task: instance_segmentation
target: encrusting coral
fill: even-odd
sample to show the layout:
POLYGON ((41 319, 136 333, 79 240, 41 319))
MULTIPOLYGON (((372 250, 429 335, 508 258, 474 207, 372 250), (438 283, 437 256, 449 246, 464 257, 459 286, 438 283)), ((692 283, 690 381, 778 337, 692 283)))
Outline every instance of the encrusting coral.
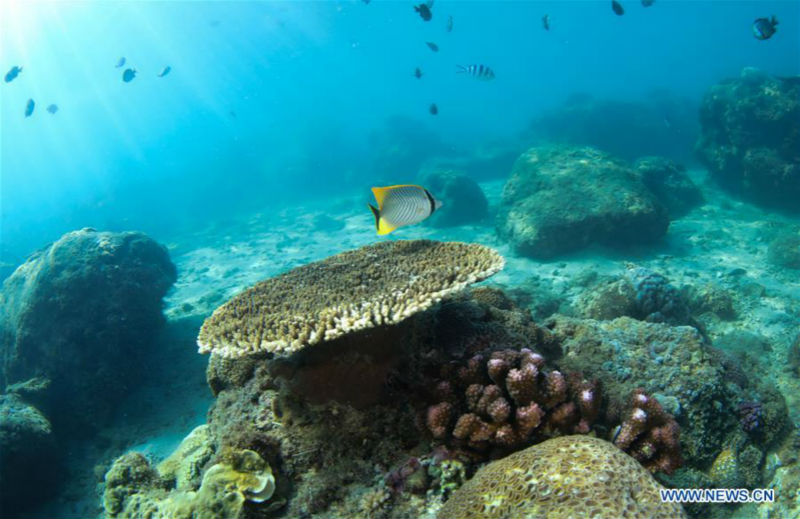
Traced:
POLYGON ((490 248, 475 244, 416 240, 384 242, 349 251, 295 269, 257 284, 218 308, 202 325, 198 338, 200 353, 214 353, 224 357, 235 357, 262 352, 289 355, 308 346, 338 338, 353 332, 399 322, 414 314, 430 307, 447 295, 488 277, 499 271, 504 265, 503 257, 490 248))
MULTIPOLYGON (((137 452, 128 453, 116 460, 105 477, 104 507, 109 518, 167 517, 179 519, 214 517, 236 518, 242 516, 245 502, 264 503, 272 498, 275 490, 275 480, 270 466, 256 452, 245 449, 231 450, 220 456, 220 460, 205 470, 201 482, 181 484, 180 468, 193 467, 197 459, 195 455, 198 451, 203 451, 210 440, 203 425, 203 430, 189 443, 184 442, 169 459, 155 470, 146 458, 137 452)), ((266 510, 282 505, 282 501, 276 499, 266 510)))
POLYGON ((659 491, 662 487, 641 465, 607 441, 583 435, 554 438, 486 465, 450 497, 438 513, 438 518, 483 519, 518 517, 545 517, 648 518, 655 517, 682 518, 686 516, 679 504, 661 502, 659 491))

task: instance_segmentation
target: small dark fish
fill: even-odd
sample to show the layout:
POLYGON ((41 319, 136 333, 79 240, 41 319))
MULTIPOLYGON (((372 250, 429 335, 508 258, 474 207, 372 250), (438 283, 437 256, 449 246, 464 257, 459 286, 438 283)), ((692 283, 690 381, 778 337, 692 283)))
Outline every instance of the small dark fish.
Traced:
POLYGON ((452 32, 453 26, 453 18, 452 16, 448 16, 448 18, 446 26, 446 31, 448 32, 452 32))
POLYGON ((24 114, 26 118, 32 115, 34 111, 35 107, 35 103, 33 99, 29 99, 27 102, 24 114))
POLYGON ((171 70, 171 66, 167 66, 162 69, 162 70, 158 75, 157 77, 163 77, 169 74, 171 70))
POLYGON ((236 118, 237 116, 236 112, 234 110, 230 110, 229 112, 229 116, 233 118, 236 118))
POLYGON ((549 16, 550 15, 546 14, 542 17, 542 23, 544 30, 549 31, 550 27, 549 20, 549 16))
POLYGON ((439 50, 439 48, 437 44, 433 42, 426 42, 426 44, 429 48, 431 50, 434 52, 438 52, 439 50))
POLYGON ((778 25, 778 21, 774 15, 769 18, 759 18, 754 21, 752 27, 754 37, 760 40, 766 40, 772 37, 776 31, 776 26, 778 25))
POLYGON ((120 57, 116 65, 115 64, 115 68, 120 68, 124 66, 126 62, 126 58, 124 57, 120 57))
POLYGON ((369 4, 371 0, 362 0, 362 1, 365 5, 369 5, 369 4))
POLYGON ((612 0, 612 4, 611 2, 613 12, 618 16, 622 16, 624 13, 624 9, 620 3, 615 0, 612 0))
POLYGON ((8 83, 14 80, 19 74, 22 70, 22 67, 17 66, 13 66, 6 74, 4 78, 5 82, 8 83))
POLYGON ((131 81, 135 78, 136 74, 136 70, 134 69, 128 68, 123 72, 122 79, 126 83, 131 81))
POLYGON ((59 109, 59 107, 55 104, 50 104, 45 110, 51 114, 55 114, 59 109))
POLYGON ((457 65, 458 69, 457 73, 465 73, 477 79, 484 80, 488 81, 494 79, 495 75, 491 68, 484 65, 481 64, 477 65, 473 65, 465 66, 457 65))
POLYGON ((437 115, 438 113, 438 108, 436 104, 434 103, 432 103, 429 108, 429 111, 431 115, 437 115))
POLYGON ((417 6, 414 6, 414 9, 420 16, 426 22, 432 20, 432 13, 430 7, 426 3, 422 3, 417 6))
POLYGON ((642 6, 647 7, 649 7, 653 5, 655 0, 641 0, 641 2, 642 6))
POLYGON ((414 75, 417 79, 420 79, 423 75, 423 73, 419 67, 418 66, 415 70, 414 75))

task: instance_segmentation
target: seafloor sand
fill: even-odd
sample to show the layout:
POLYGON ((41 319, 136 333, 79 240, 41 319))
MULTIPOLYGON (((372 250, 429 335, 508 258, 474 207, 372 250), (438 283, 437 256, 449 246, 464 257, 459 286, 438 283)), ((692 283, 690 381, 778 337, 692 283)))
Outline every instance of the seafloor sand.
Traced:
MULTIPOLYGON (((186 355, 195 348, 191 337, 204 316, 236 293, 258 281, 303 264, 382 239, 375 235, 373 220, 361 195, 306 207, 300 206, 261 213, 216 224, 205 231, 175 238, 168 246, 179 273, 178 281, 166 300, 166 314, 176 341, 160 362, 163 380, 175 380, 169 387, 142 389, 120 413, 118 425, 105 433, 109 441, 91 452, 77 454, 71 472, 78 474, 66 494, 47 512, 61 516, 100 514, 93 464, 99 463, 98 472, 114 457, 129 449, 139 450, 156 459, 164 458, 193 427, 203 422, 212 398, 204 382, 205 357, 186 355)), ((771 351, 760 352, 756 367, 762 375, 774 378, 787 400, 793 422, 800 423, 800 382, 785 370, 788 345, 800 329, 800 274, 771 266, 766 262, 767 242, 764 231, 776 224, 798 222, 729 198, 705 181, 704 172, 694 170, 691 174, 703 191, 708 203, 671 224, 667 238, 660 246, 626 251, 591 250, 548 263, 518 257, 497 237, 491 220, 482 225, 438 229, 422 225, 397 231, 390 239, 424 238, 478 242, 494 247, 507 258, 507 268, 487 282, 505 287, 535 288, 536 297, 547 297, 566 312, 582 290, 570 282, 576 275, 590 270, 602 275, 619 275, 629 261, 665 274, 675 286, 712 284, 730 290, 741 290, 743 277, 763 287, 763 297, 737 299, 738 319, 731 321, 712 320, 704 323, 712 340, 736 329, 762 334, 772 345, 771 351)), ((493 208, 500 203, 503 181, 481 184, 493 208)))

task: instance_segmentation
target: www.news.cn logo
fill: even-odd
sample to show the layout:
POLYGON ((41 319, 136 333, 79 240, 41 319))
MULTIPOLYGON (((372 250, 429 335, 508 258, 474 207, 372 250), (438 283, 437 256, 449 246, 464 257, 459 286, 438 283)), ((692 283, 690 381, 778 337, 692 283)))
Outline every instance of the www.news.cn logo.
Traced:
POLYGON ((774 489, 756 489, 752 490, 744 489, 660 489, 660 495, 662 502, 683 503, 755 503, 774 502, 774 489))

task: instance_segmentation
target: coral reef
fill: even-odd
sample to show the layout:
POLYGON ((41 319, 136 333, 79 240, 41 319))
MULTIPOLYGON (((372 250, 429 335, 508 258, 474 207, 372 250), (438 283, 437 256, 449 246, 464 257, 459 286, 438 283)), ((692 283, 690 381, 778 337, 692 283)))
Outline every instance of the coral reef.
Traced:
POLYGON ((187 490, 198 487, 201 481, 202 471, 206 464, 211 460, 215 453, 208 427, 206 424, 197 427, 186 437, 182 441, 176 450, 156 467, 161 478, 177 490, 187 490))
POLYGON ((672 400, 671 409, 681 429, 681 451, 690 467, 705 469, 722 449, 727 437, 741 431, 736 406, 747 394, 763 403, 765 423, 769 413, 769 441, 766 435, 757 441, 765 445, 784 434, 787 415, 785 405, 777 392, 768 388, 762 380, 756 388, 744 373, 738 372, 722 352, 709 347, 705 339, 694 328, 669 326, 662 323, 648 323, 625 317, 602 322, 556 317, 547 325, 561 342, 564 354, 557 362, 560 370, 590 373, 601 381, 608 403, 608 420, 622 422, 631 406, 616 404, 626 402, 632 391, 640 387, 664 404, 672 400))
POLYGON ((673 325, 691 325, 699 328, 698 324, 693 318, 684 292, 672 285, 666 277, 655 271, 628 263, 626 271, 619 278, 602 281, 580 299, 578 305, 585 316, 594 319, 608 320, 623 316, 628 316, 640 320, 651 322, 663 322, 673 325))
POLYGON ((643 182, 653 193, 661 204, 667 208, 671 219, 676 219, 685 215, 692 209, 704 203, 702 193, 687 175, 684 167, 662 157, 642 157, 635 162, 634 167, 641 176, 643 182))
POLYGON ((785 78, 773 77, 754 69, 743 69, 740 78, 726 80, 714 86, 705 94, 700 111, 701 134, 696 145, 697 152, 712 174, 723 186, 744 197, 765 205, 797 211, 800 197, 800 105, 800 81, 797 77, 785 78))
POLYGON ((669 223, 666 209, 659 203, 634 170, 618 159, 592 148, 544 148, 531 148, 518 158, 503 192, 503 200, 498 212, 497 227, 500 235, 511 242, 520 255, 546 259, 582 249, 590 245, 623 246, 653 242, 665 234, 669 223))
POLYGON ((642 517, 667 517, 674 518, 687 517, 679 505, 661 502, 659 491, 662 487, 642 466, 608 442, 587 436, 580 435, 554 438, 486 465, 477 472, 475 476, 454 493, 438 513, 439 518, 565 517, 642 517))
POLYGON ((608 280, 604 280, 596 284, 592 290, 586 290, 578 301, 578 306, 581 314, 588 318, 600 320, 610 320, 624 316, 634 317, 637 313, 636 297, 637 293, 630 280, 625 277, 608 280))
POLYGON ((421 175, 420 183, 432 192, 444 204, 425 222, 435 227, 448 227, 476 223, 486 220, 488 216, 488 202, 482 190, 475 180, 460 172, 452 170, 434 170, 421 175))
POLYGON ((669 474, 684 464, 680 450, 679 433, 680 429, 673 416, 665 412, 657 399, 649 396, 642 389, 637 389, 632 396, 629 409, 614 439, 615 445, 632 456, 646 468, 653 472, 659 471, 669 474))
POLYGON ((752 433, 760 429, 763 424, 762 413, 763 415, 763 406, 758 402, 741 402, 737 407, 739 417, 739 421, 743 431, 748 433, 752 433))
POLYGON ((504 259, 493 250, 480 245, 454 242, 449 243, 419 240, 384 242, 339 254, 321 261, 302 266, 252 287, 217 309, 203 324, 197 339, 201 354, 213 352, 224 357, 234 357, 266 351, 287 356, 310 345, 332 340, 354 332, 400 322, 412 315, 428 308, 449 294, 492 275, 504 267, 504 259))
POLYGON ((479 451, 495 450, 506 453, 553 435, 589 432, 600 411, 601 396, 596 383, 585 380, 576 375, 567 377, 557 370, 544 370, 544 357, 526 348, 521 350, 506 349, 492 352, 487 358, 479 354, 472 357, 464 365, 457 368, 452 363, 443 367, 440 380, 435 384, 434 397, 438 402, 428 407, 426 413, 426 426, 436 440, 446 441, 453 448, 465 447, 479 451))
POLYGON ((663 275, 648 269, 631 265, 627 268, 626 276, 630 281, 635 291, 635 318, 651 322, 666 322, 673 325, 690 324, 690 319, 689 309, 681 292, 673 286, 669 282, 663 275))
POLYGON ((282 500, 270 501, 275 491, 275 480, 270 467, 257 453, 249 450, 229 450, 222 453, 219 460, 204 471, 201 481, 196 481, 197 451, 213 450, 206 430, 197 428, 158 469, 154 469, 146 458, 139 453, 131 452, 115 460, 105 477, 104 508, 109 518, 166 517, 185 519, 210 517, 241 518, 246 504, 251 503, 267 512, 281 506, 282 500), (180 468, 190 471, 191 477, 182 481, 180 468))
MULTIPOLYGON (((739 427, 735 404, 746 399, 757 400, 780 413, 757 387, 737 388, 720 357, 694 328, 624 319, 604 323, 556 317, 540 327, 502 291, 482 286, 445 295, 439 302, 396 323, 372 327, 290 353, 276 355, 266 352, 231 359, 212 353, 206 375, 217 399, 209 414, 208 435, 217 452, 211 460, 192 464, 181 486, 175 469, 157 475, 160 486, 124 499, 124 510, 143 510, 140 502, 162 512, 178 500, 193 511, 198 504, 180 495, 208 486, 200 475, 216 474, 209 466, 228 463, 223 452, 254 451, 275 471, 275 495, 264 503, 244 503, 257 516, 288 499, 278 515, 288 517, 340 516, 409 517, 433 515, 442 499, 459 491, 455 490, 481 463, 549 439, 582 432, 613 440, 637 461, 637 471, 672 471, 680 462, 680 450, 689 454, 690 469, 702 475, 724 447, 733 444, 748 459, 760 457, 765 439, 749 438, 739 427)), ((630 291, 631 312, 643 318, 660 313, 664 322, 688 312, 682 294, 662 277, 645 270, 623 279, 630 291)), ((308 285, 309 294, 331 280, 320 276, 308 285)), ((590 503, 586 497, 572 502, 576 508, 590 503)), ((348 272, 350 263, 337 265, 337 273, 348 272)))
POLYGON ((697 314, 699 319, 705 314, 710 314, 718 319, 728 321, 735 320, 738 314, 736 309, 733 295, 730 291, 720 287, 718 285, 709 283, 698 287, 693 285, 689 286, 687 290, 686 303, 693 314, 697 314))
POLYGON ((440 304, 392 327, 393 334, 373 334, 369 344, 335 341, 304 350, 288 358, 246 357, 225 361, 212 354, 208 376, 220 391, 208 418, 212 433, 222 446, 258 450, 282 476, 277 479, 291 482, 293 495, 282 515, 293 516, 334 514, 343 502, 358 506, 367 484, 373 489, 376 476, 390 491, 392 514, 420 515, 424 501, 413 501, 431 490, 439 495, 448 493, 474 461, 457 459, 454 453, 425 455, 431 447, 424 421, 425 409, 431 404, 429 390, 442 365, 454 359, 468 358, 491 347, 519 350, 528 344, 545 353, 558 351, 550 336, 497 289, 482 287, 446 297, 440 304))
POLYGON ((754 488, 761 484, 761 470, 763 459, 763 453, 755 446, 751 444, 739 449, 732 447, 725 448, 717 455, 708 471, 708 475, 713 485, 719 488, 754 488))
POLYGON ((742 488, 742 480, 739 474, 737 459, 734 449, 729 447, 721 451, 714 460, 709 470, 709 477, 715 486, 721 488, 742 488))
POLYGON ((52 422, 57 434, 65 428, 81 428, 83 433, 103 424, 128 391, 128 387, 139 382, 154 344, 154 338, 162 323, 162 298, 176 278, 176 272, 165 248, 143 234, 134 232, 112 233, 84 229, 66 234, 50 246, 34 254, 5 281, 0 298, 0 326, 2 330, 0 386, 6 386, 36 378, 49 380, 49 386, 37 397, 40 409, 52 422))

